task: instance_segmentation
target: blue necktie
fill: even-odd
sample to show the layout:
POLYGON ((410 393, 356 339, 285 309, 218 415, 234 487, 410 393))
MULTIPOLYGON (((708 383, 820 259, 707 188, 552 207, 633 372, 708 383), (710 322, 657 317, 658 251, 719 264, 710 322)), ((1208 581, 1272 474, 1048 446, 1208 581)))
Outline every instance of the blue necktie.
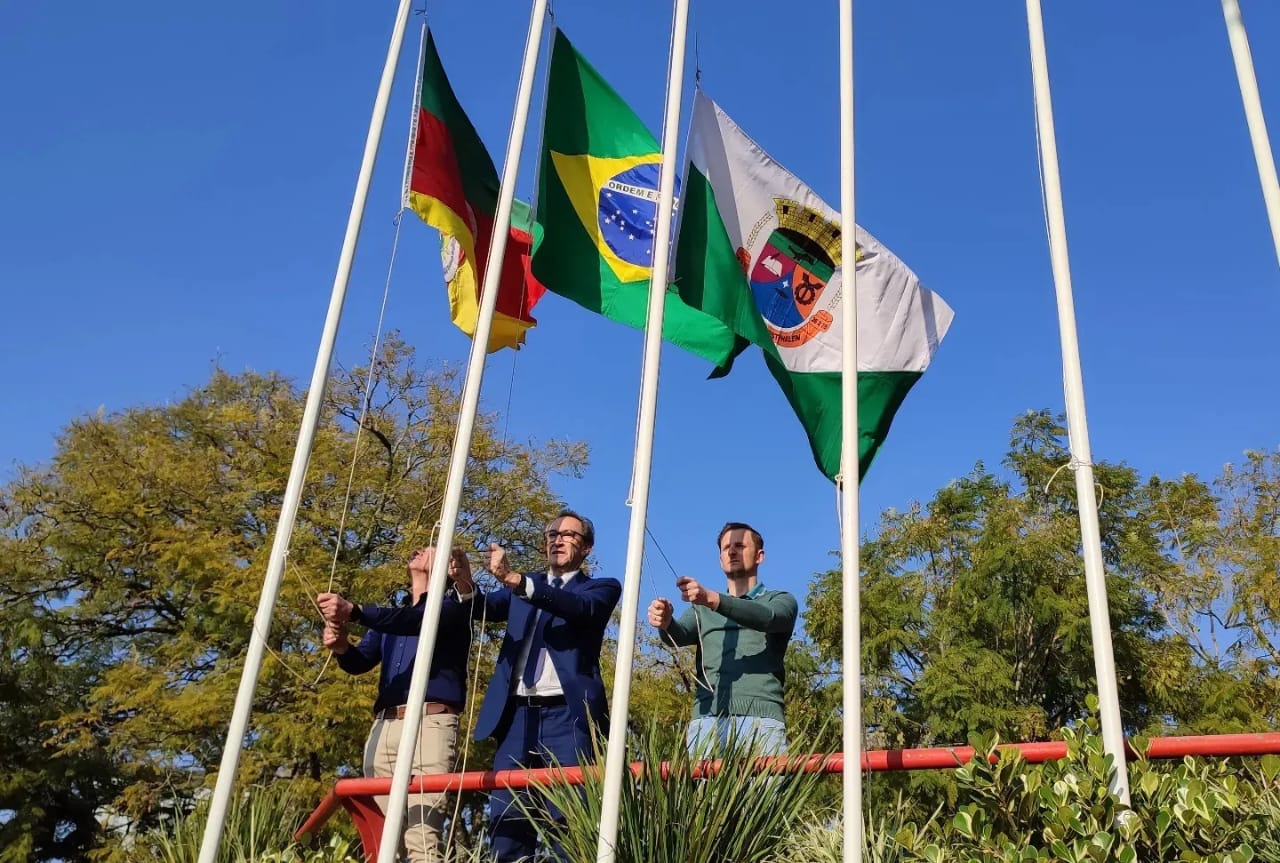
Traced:
MULTIPOLYGON (((541 610, 537 610, 537 615, 529 651, 522 676, 522 682, 526 688, 531 690, 537 678, 538 664, 541 653, 545 647, 544 633, 551 614, 541 610)), ((559 579, 547 577, 546 582, 550 587, 557 587, 559 579)))

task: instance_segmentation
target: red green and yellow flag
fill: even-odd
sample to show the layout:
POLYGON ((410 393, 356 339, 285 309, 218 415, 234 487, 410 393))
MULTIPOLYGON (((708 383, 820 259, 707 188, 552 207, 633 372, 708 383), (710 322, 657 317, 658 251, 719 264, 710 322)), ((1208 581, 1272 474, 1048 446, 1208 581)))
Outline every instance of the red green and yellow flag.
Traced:
MULTIPOLYGON (((426 223, 441 233, 442 255, 453 323, 469 336, 474 337, 478 317, 481 291, 499 193, 499 177, 485 146, 457 100, 443 67, 429 31, 423 49, 421 90, 412 159, 407 186, 408 205, 426 223)), ((546 291, 530 272, 532 219, 527 204, 514 202, 494 321, 487 351, 522 345, 527 330, 537 324, 529 313, 546 291)))

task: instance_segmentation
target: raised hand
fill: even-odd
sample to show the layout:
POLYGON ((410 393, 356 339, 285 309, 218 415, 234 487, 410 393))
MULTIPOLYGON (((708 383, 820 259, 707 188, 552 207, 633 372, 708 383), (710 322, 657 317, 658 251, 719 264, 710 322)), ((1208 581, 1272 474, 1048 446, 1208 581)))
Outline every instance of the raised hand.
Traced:
POLYGON ((681 594, 683 600, 692 604, 705 606, 715 610, 719 603, 719 594, 704 587, 691 577, 682 576, 676 579, 676 585, 681 594))
POLYGON ((673 614, 673 604, 665 598, 656 598, 649 604, 647 615, 649 625, 662 630, 666 630, 672 622, 673 614))
POLYGON ((338 624, 345 624, 350 618, 353 604, 337 593, 322 593, 315 599, 327 623, 338 624))
POLYGON ((349 646, 348 631, 345 624, 336 624, 326 623, 323 629, 322 640, 324 647, 337 654, 345 653, 349 646))
POLYGON ((491 543, 488 569, 491 574, 506 586, 513 589, 519 587, 523 576, 517 572, 513 572, 509 565, 505 549, 495 543, 491 543))

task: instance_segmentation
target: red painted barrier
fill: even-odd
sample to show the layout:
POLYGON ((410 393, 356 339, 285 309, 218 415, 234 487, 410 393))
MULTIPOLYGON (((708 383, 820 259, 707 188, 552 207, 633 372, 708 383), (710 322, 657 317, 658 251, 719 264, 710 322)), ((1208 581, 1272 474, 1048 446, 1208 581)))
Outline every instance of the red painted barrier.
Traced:
MULTIPOLYGON (((376 861, 384 818, 373 797, 390 793, 391 778, 340 779, 295 834, 297 840, 319 829, 341 805, 349 812, 359 832, 367 861, 376 861)), ((522 771, 477 771, 417 776, 410 781, 410 792, 475 791, 526 787, 532 784, 560 784, 579 785, 601 775, 600 765, 581 767, 552 768, 522 771)), ((1152 759, 1180 758, 1185 756, 1224 757, 1280 754, 1280 732, 1150 738, 1146 757, 1152 759)), ((972 746, 948 747, 868 751, 862 755, 862 770, 869 772, 957 768, 974 757, 972 746)), ((842 773, 845 761, 842 752, 828 755, 802 755, 758 759, 754 769, 760 772, 796 773, 803 772, 842 773)), ((1017 749, 1031 764, 1064 758, 1068 745, 1060 741, 1001 745, 1000 749, 1017 749)), ((720 772, 720 761, 697 764, 693 776, 708 776, 720 772)), ((666 779, 671 769, 668 761, 658 765, 656 773, 666 779)), ((646 769, 637 761, 629 766, 634 775, 641 775, 646 769)), ((1129 759, 1137 757, 1129 747, 1129 759)))

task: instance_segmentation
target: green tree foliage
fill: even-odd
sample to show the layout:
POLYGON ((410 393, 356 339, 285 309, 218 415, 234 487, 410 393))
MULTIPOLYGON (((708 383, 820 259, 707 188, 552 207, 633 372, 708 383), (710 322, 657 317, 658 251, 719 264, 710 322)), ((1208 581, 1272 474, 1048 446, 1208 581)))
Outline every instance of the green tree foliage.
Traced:
MULTIPOLYGON (((1003 478, 977 464, 972 473, 940 490, 929 503, 882 514, 877 537, 863 544, 863 662, 866 714, 880 741, 891 747, 964 742, 970 732, 996 732, 1008 739, 1041 739, 1077 715, 1095 684, 1073 473, 1058 469, 1069 462, 1063 427, 1048 412, 1024 414, 1014 425, 1003 478)), ((1145 584, 1149 569, 1164 562, 1138 473, 1127 466, 1096 464, 1111 623, 1124 714, 1131 728, 1161 723, 1190 670, 1190 652, 1184 636, 1169 631, 1145 584)), ((816 578, 809 597, 808 626, 825 660, 840 656, 839 571, 816 578)))
POLYGON ((1191 648, 1196 662, 1196 683, 1184 689, 1176 712, 1182 726, 1189 731, 1248 731, 1277 726, 1280 717, 1280 540, 1280 452, 1247 452, 1243 465, 1225 465, 1222 475, 1210 485, 1189 474, 1174 480, 1151 479, 1146 488, 1151 517, 1165 559, 1162 566, 1150 567, 1148 584, 1159 609, 1191 648))
MULTIPOLYGON (((6 608, 5 625, 0 628, 0 649, 4 658, 0 665, 0 811, 7 815, 0 824, 0 861, 6 863, 49 858, 76 859, 94 845, 99 833, 95 810, 118 794, 123 785, 101 745, 66 754, 48 743, 60 717, 79 708, 78 695, 88 689, 94 677, 94 664, 80 660, 65 662, 45 642, 45 634, 31 616, 6 608)), ((99 744, 105 744, 105 735, 99 734, 99 744)))
MULTIPOLYGON (((20 798, 38 788, 70 813, 73 802, 92 809, 102 802, 143 828, 163 806, 206 781, 220 756, 299 427, 304 394, 279 375, 216 371, 208 382, 170 404, 78 419, 65 428, 50 464, 22 469, 0 493, 0 558, 8 563, 0 592, 7 619, 22 623, 2 641, 10 667, 0 682, 38 703, 39 712, 5 725, 7 768, 22 771, 21 788, 0 787, 7 805, 26 812, 20 798)), ((410 348, 395 336, 386 341, 373 367, 366 411, 362 408, 369 368, 334 375, 311 461, 282 589, 267 642, 272 651, 260 676, 242 763, 243 780, 295 777, 329 781, 337 773, 357 771, 376 677, 350 678, 327 661, 311 596, 329 587, 368 601, 381 601, 408 584, 404 565, 411 551, 430 542, 442 498, 458 403, 456 373, 419 369, 410 348)), ((478 422, 459 521, 464 542, 475 550, 499 540, 527 560, 540 546, 540 530, 560 505, 548 482, 555 473, 577 474, 586 462, 585 446, 560 440, 538 446, 508 441, 496 418, 488 414, 478 422)), ((55 841, 21 825, 36 857, 52 855, 55 841)))

